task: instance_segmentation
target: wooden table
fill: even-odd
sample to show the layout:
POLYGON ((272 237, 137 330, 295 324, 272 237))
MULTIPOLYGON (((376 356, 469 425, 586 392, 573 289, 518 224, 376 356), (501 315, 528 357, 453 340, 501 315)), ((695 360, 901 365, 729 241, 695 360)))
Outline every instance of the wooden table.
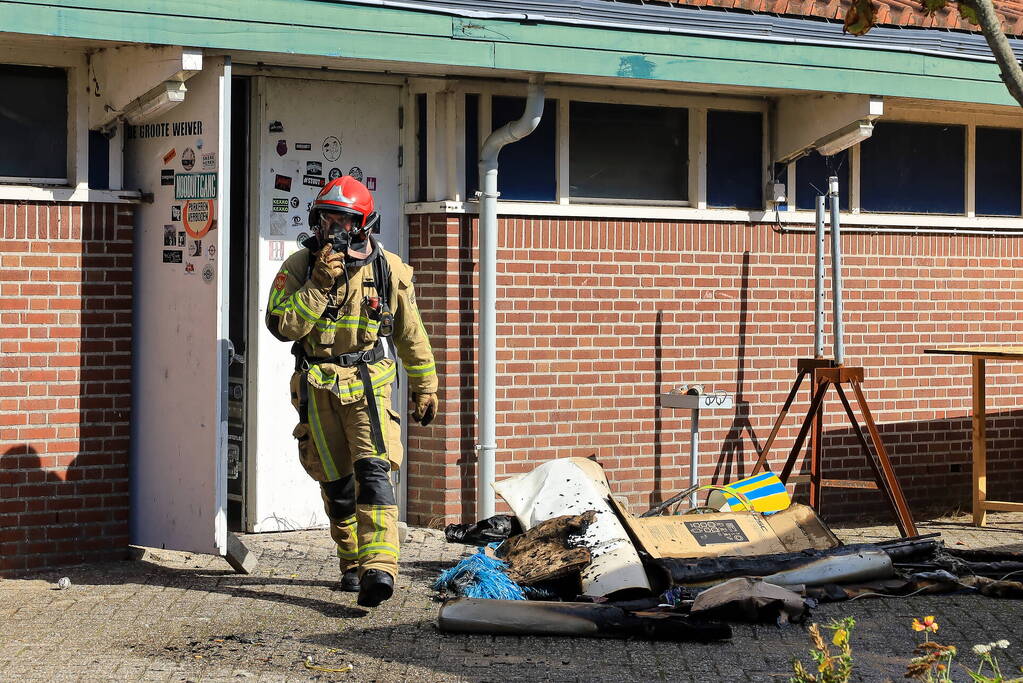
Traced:
POLYGON ((1023 346, 968 346, 925 349, 925 353, 967 356, 972 357, 972 399, 973 403, 972 426, 973 517, 974 525, 985 526, 987 511, 1023 511, 1023 502, 994 501, 987 499, 986 458, 986 394, 985 373, 987 360, 1023 360, 1023 346))

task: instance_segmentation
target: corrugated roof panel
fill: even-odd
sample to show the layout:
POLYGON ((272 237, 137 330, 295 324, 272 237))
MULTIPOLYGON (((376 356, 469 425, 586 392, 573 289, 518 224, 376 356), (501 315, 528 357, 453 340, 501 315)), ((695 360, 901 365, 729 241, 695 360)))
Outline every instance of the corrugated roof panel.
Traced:
MULTIPOLYGON (((907 22, 902 26, 876 26, 867 36, 855 37, 843 33, 841 18, 848 0, 825 3, 814 0, 806 0, 801 6, 798 0, 698 0, 694 3, 681 3, 604 0, 490 0, 484 4, 471 0, 328 0, 443 13, 466 17, 483 17, 583 25, 730 38, 831 45, 835 47, 934 53, 967 58, 993 60, 982 34, 936 28, 912 28, 907 22), (790 11, 796 6, 805 10, 800 18, 750 11, 748 7, 767 7, 790 11), (825 6, 830 8, 827 13, 811 13, 825 6)), ((894 17, 893 11, 910 12, 909 4, 899 0, 883 0, 891 5, 885 16, 894 17)), ((1023 40, 1012 38, 1010 42, 1017 54, 1023 55, 1023 40)), ((1015 7, 1023 5, 1002 1, 1000 7, 1015 7)))

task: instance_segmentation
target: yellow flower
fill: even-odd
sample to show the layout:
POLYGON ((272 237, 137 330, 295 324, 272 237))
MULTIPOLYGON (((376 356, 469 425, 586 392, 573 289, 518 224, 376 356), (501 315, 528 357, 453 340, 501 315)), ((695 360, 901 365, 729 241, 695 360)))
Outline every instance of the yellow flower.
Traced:
POLYGON ((832 641, 834 645, 841 646, 848 641, 848 630, 839 628, 835 632, 832 641))
POLYGON ((935 632, 940 628, 934 616, 924 616, 922 622, 915 618, 912 623, 912 627, 914 631, 922 631, 935 632))

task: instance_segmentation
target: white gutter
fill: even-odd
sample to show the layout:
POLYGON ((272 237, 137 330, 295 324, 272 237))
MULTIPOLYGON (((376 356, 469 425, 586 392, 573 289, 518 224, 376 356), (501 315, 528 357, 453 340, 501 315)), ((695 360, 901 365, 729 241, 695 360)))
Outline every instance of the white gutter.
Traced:
POLYGON ((480 204, 479 217, 479 303, 480 319, 478 349, 479 377, 478 382, 478 466, 477 471, 478 493, 477 504, 478 518, 483 519, 495 515, 495 494, 492 485, 495 480, 496 444, 496 300, 497 256, 498 155, 504 146, 528 136, 539 125, 544 109, 543 75, 535 75, 530 78, 527 99, 522 117, 505 125, 487 137, 480 152, 479 167, 480 204))

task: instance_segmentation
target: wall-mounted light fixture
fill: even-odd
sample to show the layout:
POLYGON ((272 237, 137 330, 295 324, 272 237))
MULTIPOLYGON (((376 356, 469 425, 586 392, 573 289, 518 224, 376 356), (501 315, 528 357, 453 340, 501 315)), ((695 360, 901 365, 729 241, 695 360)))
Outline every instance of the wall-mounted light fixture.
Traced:
POLYGON ((124 119, 133 124, 147 121, 169 110, 184 101, 187 89, 183 82, 175 81, 165 81, 131 103, 123 110, 122 115, 124 119))
POLYGON ((815 141, 814 146, 821 155, 830 156, 842 151, 871 137, 874 125, 870 120, 861 119, 815 141))

